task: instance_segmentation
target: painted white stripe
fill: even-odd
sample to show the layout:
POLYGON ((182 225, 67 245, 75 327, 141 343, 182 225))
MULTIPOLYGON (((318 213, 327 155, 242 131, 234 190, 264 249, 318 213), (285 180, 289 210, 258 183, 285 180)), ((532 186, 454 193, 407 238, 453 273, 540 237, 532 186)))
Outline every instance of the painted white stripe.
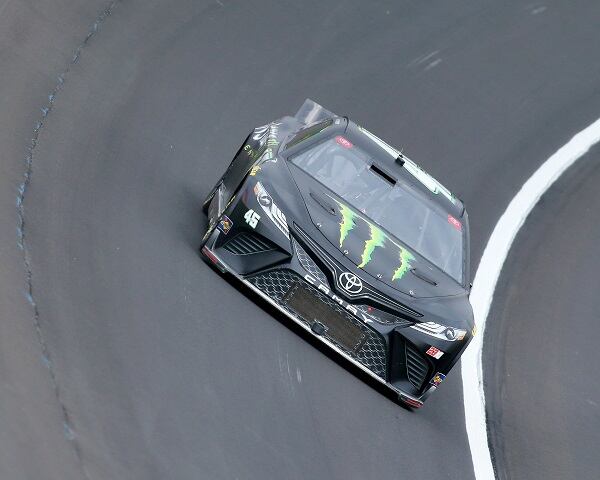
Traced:
POLYGON ((576 135, 543 163, 538 169, 526 182, 512 200, 494 228, 480 261, 474 280, 470 298, 478 331, 477 335, 461 358, 466 428, 472 457, 476 480, 495 479, 488 443, 484 393, 482 373, 482 350, 486 321, 497 282, 513 241, 528 215, 541 197, 563 172, 600 140, 600 119, 576 135))

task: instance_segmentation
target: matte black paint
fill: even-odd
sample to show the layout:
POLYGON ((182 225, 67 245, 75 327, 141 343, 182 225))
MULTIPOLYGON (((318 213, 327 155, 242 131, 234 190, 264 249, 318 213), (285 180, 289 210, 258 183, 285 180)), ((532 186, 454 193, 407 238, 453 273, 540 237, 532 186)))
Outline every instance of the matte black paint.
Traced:
MULTIPOLYGON (((224 186, 208 196, 204 204, 210 202, 209 225, 217 225, 224 214, 234 224, 227 234, 209 226, 210 237, 201 247, 201 252, 206 256, 206 247, 236 274, 249 275, 277 267, 295 270, 301 278, 310 273, 292 258, 295 254, 290 241, 267 216, 259 204, 254 188, 259 181, 272 197, 268 204, 275 203, 286 215, 290 233, 303 243, 306 251, 318 261, 319 256, 326 261, 324 265, 337 264, 333 269, 321 268, 330 278, 325 287, 348 304, 376 304, 373 300, 382 295, 388 298, 386 309, 393 315, 401 316, 416 323, 431 322, 460 329, 467 332, 463 339, 454 341, 436 338, 408 327, 383 325, 375 320, 366 320, 366 325, 383 335, 387 345, 387 366, 384 381, 398 393, 405 393, 424 401, 435 389, 427 382, 437 373, 448 374, 472 338, 473 315, 466 290, 422 258, 413 266, 428 269, 437 282, 426 282, 409 271, 399 280, 391 281, 393 271, 399 264, 398 252, 390 246, 382 248, 364 268, 356 267, 369 233, 364 230, 362 239, 356 229, 350 232, 345 247, 347 254, 337 245, 342 217, 337 207, 334 212, 324 211, 322 202, 316 202, 315 198, 328 198, 337 204, 332 192, 288 162, 278 151, 286 138, 296 136, 306 125, 296 119, 285 117, 265 127, 258 127, 246 140, 220 181, 224 186), (242 232, 259 235, 278 246, 279 250, 245 255, 239 255, 225 248, 226 242, 242 232), (422 385, 417 387, 409 382, 403 354, 391 354, 403 350, 408 341, 430 367, 422 385), (347 271, 356 275, 371 288, 371 293, 363 291, 357 296, 343 289, 337 277, 347 271), (249 225, 244 216, 253 211, 261 215, 257 226, 249 225), (390 307, 392 301, 420 313, 412 317, 406 315, 406 308, 400 311, 390 307), (436 359, 426 353, 432 345, 443 352, 442 358, 436 359), (386 279, 378 278, 374 272, 386 272, 386 279), (269 144, 268 133, 277 131, 278 136, 272 135, 269 144), (213 206, 222 205, 222 210, 213 206)), ((356 134, 348 135, 348 131, 357 127, 345 118, 333 117, 332 125, 285 150, 286 157, 324 139, 342 133, 372 152, 373 158, 388 162, 400 174, 401 168, 376 144, 356 134)), ((449 201, 432 198, 430 203, 437 202, 452 205, 449 201)), ((358 312, 354 316, 360 319, 365 315, 358 312)), ((468 229, 463 234, 468 237, 468 229)))
MULTIPOLYGON (((364 124, 414 157, 470 205, 473 271, 492 228, 514 194, 544 159, 598 117, 600 65, 597 61, 599 3, 595 0, 529 2, 476 0, 417 2, 245 2, 128 0, 121 2, 80 52, 46 118, 41 110, 108 1, 21 0, 0 3, 1 174, 0 179, 0 336, 2 388, 0 392, 0 466, 1 478, 90 479, 308 478, 473 478, 464 428, 460 374, 451 373, 417 416, 399 408, 307 344, 198 262, 196 249, 201 238, 200 205, 252 126, 277 117, 309 96, 364 124), (34 153, 32 183, 25 199, 26 234, 31 254, 34 295, 62 399, 70 417, 80 458, 67 436, 47 368, 42 361, 25 289, 22 252, 17 245, 16 201, 34 128, 44 122, 34 153)), ((542 414, 504 433, 519 452, 510 458, 517 477, 535 477, 535 470, 518 473, 529 459, 551 467, 539 453, 558 459, 567 452, 577 475, 595 476, 599 458, 584 449, 560 450, 573 439, 594 439, 594 405, 570 403, 553 418, 573 421, 566 430, 542 414), (542 451, 528 441, 535 433, 560 440, 542 451)), ((535 265, 513 262, 510 279, 531 270, 537 290, 516 307, 542 312, 554 278, 543 261, 535 265)), ((522 351, 558 337, 525 316, 519 322, 510 316, 496 318, 517 332, 512 345, 522 351)), ((550 398, 569 398, 569 383, 558 382, 552 369, 530 371, 530 360, 519 369, 536 384, 553 387, 553 397, 538 396, 537 412, 548 412, 550 398)), ((562 282, 578 294, 596 285, 595 271, 577 269, 562 256, 557 270, 562 282)), ((592 196, 577 196, 578 186, 565 184, 565 192, 573 194, 572 232, 584 228, 592 196)), ((570 369, 570 362, 556 363, 578 385, 597 386, 585 369, 570 369)), ((588 332, 599 323, 580 301, 576 310, 577 326, 588 332)), ((576 335, 562 339, 590 366, 596 357, 580 348, 583 337, 576 335)), ((581 259, 596 258, 597 246, 579 243, 581 259)), ((515 383, 516 394, 528 396, 532 384, 515 383)), ((562 226, 562 213, 555 212, 552 224, 562 226)), ((565 470, 543 471, 564 479, 565 470)), ((540 243, 558 233, 544 230, 540 243)), ((541 251, 542 258, 554 259, 554 251, 541 251)), ((487 383, 488 395, 498 387, 487 383)))

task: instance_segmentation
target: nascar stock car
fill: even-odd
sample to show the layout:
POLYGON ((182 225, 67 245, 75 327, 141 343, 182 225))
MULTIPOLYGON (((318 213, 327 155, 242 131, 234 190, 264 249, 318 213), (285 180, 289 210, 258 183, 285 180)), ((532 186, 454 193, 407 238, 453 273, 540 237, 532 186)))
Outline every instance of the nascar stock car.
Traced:
POLYGON ((200 249, 202 256, 220 270, 233 275, 259 296, 338 353, 393 391, 400 403, 420 408, 427 397, 437 389, 470 341, 475 327, 469 297, 469 237, 468 216, 462 202, 406 156, 348 118, 336 115, 308 99, 294 117, 285 117, 253 130, 202 205, 209 221, 200 249))

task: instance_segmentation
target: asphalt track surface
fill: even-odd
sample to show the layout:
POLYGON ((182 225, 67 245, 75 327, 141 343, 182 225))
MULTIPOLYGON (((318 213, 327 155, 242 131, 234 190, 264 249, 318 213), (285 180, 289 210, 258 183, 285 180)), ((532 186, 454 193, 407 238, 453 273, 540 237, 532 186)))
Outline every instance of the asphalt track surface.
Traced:
POLYGON ((484 350, 484 378, 488 381, 487 404, 489 408, 492 452, 503 461, 497 462, 498 477, 502 479, 521 478, 582 478, 598 475, 598 429, 600 425, 600 385, 593 380, 598 370, 598 364, 594 357, 600 332, 598 317, 600 306, 598 272, 600 268, 600 258, 594 251, 600 241, 600 225, 598 221, 598 183, 600 179, 600 150, 597 146, 580 160, 581 166, 568 171, 544 196, 528 220, 527 226, 517 238, 498 286, 495 307, 487 321, 492 326, 486 334, 484 350))
MULTIPOLYGON (((473 478, 464 424, 460 375, 456 369, 419 413, 404 410, 314 347, 201 262, 196 251, 205 225, 199 205, 251 127, 295 111, 307 96, 355 120, 404 150, 467 202, 471 218, 473 271, 496 221, 518 188, 552 152, 600 115, 598 47, 600 6, 596 0, 571 2, 361 2, 101 1, 47 0, 0 1, 0 348, 0 477, 13 479, 382 478, 473 478), (20 189, 26 171, 31 180, 20 189)), ((542 208, 521 231, 505 269, 488 324, 492 346, 485 357, 491 438, 499 474, 511 478, 567 478, 596 472, 600 463, 589 442, 596 441, 599 422, 594 338, 597 331, 597 229, 595 212, 598 156, 596 148, 545 195, 542 208)))

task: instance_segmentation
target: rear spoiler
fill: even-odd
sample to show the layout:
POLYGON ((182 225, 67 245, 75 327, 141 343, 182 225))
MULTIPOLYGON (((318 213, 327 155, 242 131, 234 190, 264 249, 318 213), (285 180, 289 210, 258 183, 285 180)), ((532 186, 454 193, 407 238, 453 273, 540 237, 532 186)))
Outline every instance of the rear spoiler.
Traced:
POLYGON ((337 117, 338 115, 326 109, 314 101, 310 99, 306 99, 303 104, 297 112, 294 117, 299 121, 305 124, 311 124, 329 118, 337 117))

